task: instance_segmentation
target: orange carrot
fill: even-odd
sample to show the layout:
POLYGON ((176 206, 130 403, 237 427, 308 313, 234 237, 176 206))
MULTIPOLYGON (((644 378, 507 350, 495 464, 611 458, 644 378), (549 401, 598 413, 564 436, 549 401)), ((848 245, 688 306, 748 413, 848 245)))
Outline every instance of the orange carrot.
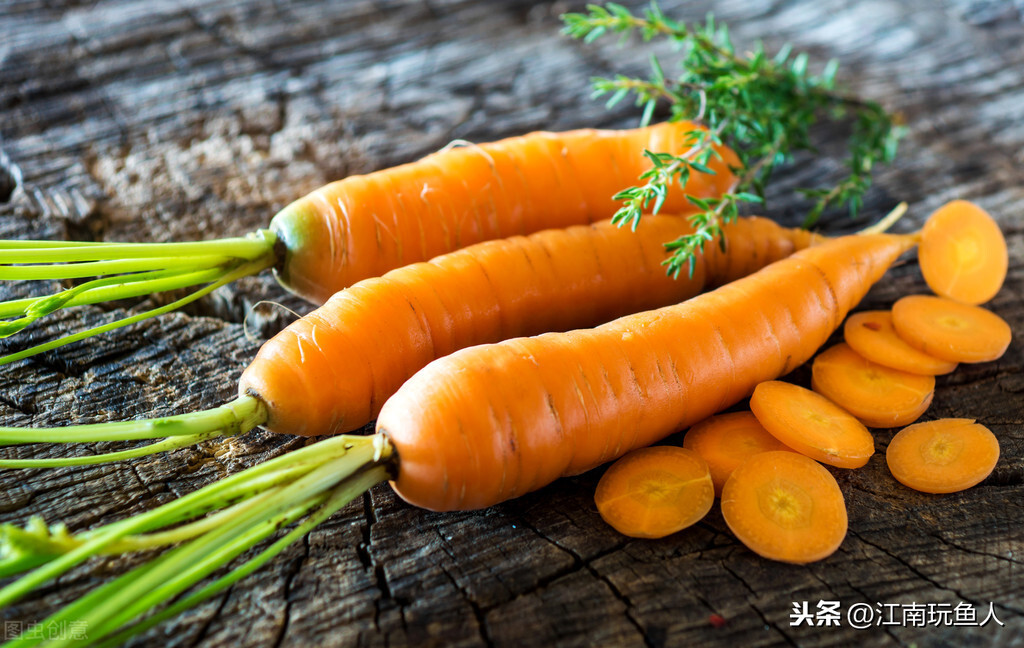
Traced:
MULTIPOLYGON (((92 244, 40 241, 1 241, 0 280, 96 278, 50 295, 0 302, 0 337, 11 336, 61 308, 188 288, 192 293, 152 309, 0 357, 1 365, 179 308, 236 279, 273 267, 281 283, 291 291, 320 305, 338 291, 363 279, 483 241, 594 222, 610 217, 618 206, 613 196, 652 166, 643 150, 684 155, 694 147, 694 123, 678 122, 625 131, 580 130, 562 133, 535 133, 488 144, 451 148, 416 162, 332 183, 291 204, 276 215, 268 228, 244 238, 185 243, 92 244)), ((688 199, 719 197, 736 183, 730 167, 739 161, 727 147, 715 146, 708 173, 693 170, 683 188, 674 182, 661 203, 662 213, 691 213, 695 208, 688 199)))
POLYGON ((790 449, 768 432, 750 411, 714 415, 691 427, 686 433, 683 443, 684 447, 692 450, 702 457, 708 464, 716 495, 720 496, 725 482, 733 471, 751 456, 763 452, 790 449))
POLYGON ((561 476, 580 473, 699 421, 750 394, 755 386, 805 362, 900 254, 914 245, 912 237, 891 235, 859 235, 837 239, 803 250, 756 273, 681 304, 625 317, 594 329, 549 334, 472 347, 434 361, 410 379, 384 404, 376 428, 394 447, 401 463, 393 488, 410 503, 436 510, 482 508, 539 488, 561 476))
POLYGON ((965 200, 955 200, 944 205, 930 216, 921 232, 919 248, 919 265, 929 287, 938 295, 968 304, 979 304, 989 301, 998 292, 1004 281, 1008 267, 1008 255, 1006 241, 996 222, 981 208, 965 200))
POLYGON ((864 311, 849 315, 844 326, 844 339, 851 348, 866 359, 881 365, 909 373, 934 376, 950 373, 957 367, 957 363, 938 359, 915 349, 906 342, 897 334, 892 322, 892 315, 890 311, 864 311))
MULTIPOLYGON (((716 242, 706 247, 691 275, 672 279, 661 269, 665 241, 693 231, 685 219, 672 216, 647 216, 635 232, 603 222, 480 244, 360 282, 334 296, 326 305, 295 322, 265 344, 241 377, 239 392, 244 400, 259 397, 267 429, 292 434, 320 435, 355 430, 371 421, 401 384, 429 361, 465 347, 519 336, 595 325, 625 314, 684 301, 710 286, 728 282, 813 243, 819 238, 804 231, 783 228, 767 218, 744 218, 723 227, 725 253, 716 242)), ((228 429, 249 416, 227 405, 228 429)), ((36 439, 60 440, 66 430, 36 431, 36 439)), ((163 437, 158 426, 131 438, 163 437)), ((21 434, 21 430, 0 430, 0 442, 11 439, 6 434, 21 434)))
MULTIPOLYGON (((482 241, 587 223, 611 217, 618 205, 611 197, 623 187, 631 185, 651 164, 641 153, 646 150, 679 154, 690 148, 688 134, 698 127, 689 122, 676 122, 623 131, 585 129, 560 133, 538 132, 493 143, 450 148, 416 162, 361 176, 352 176, 327 185, 289 205, 274 218, 270 227, 287 250, 278 269, 278 279, 290 290, 319 304, 359 280, 482 241)), ((663 206, 664 214, 692 211, 684 193, 699 198, 717 196, 730 189, 735 179, 728 168, 738 161, 728 148, 715 147, 721 158, 713 158, 710 167, 716 175, 694 174, 683 192, 678 186, 669 193, 663 206)))
POLYGON ((698 454, 690 450, 673 446, 655 446, 635 450, 623 456, 608 469, 599 481, 595 495, 595 503, 602 518, 611 526, 624 535, 641 538, 661 538, 691 526, 707 514, 714 501, 714 488, 707 464, 698 454))
POLYGON ((744 545, 761 556, 778 561, 801 564, 824 559, 838 549, 846 535, 848 519, 844 498, 834 477, 822 466, 808 457, 792 452, 774 451, 759 454, 749 459, 732 473, 724 488, 721 503, 723 516, 730 529, 744 545))
MULTIPOLYGON (((0 608, 94 555, 121 552, 181 542, 186 544, 91 592, 90 632, 116 639, 163 618, 158 614, 116 635, 158 601, 177 595, 283 526, 304 519, 285 536, 235 570, 181 600, 184 607, 228 587, 376 483, 389 479, 401 498, 430 509, 481 508, 536 489, 563 475, 580 473, 706 417, 750 393, 755 385, 807 360, 886 269, 915 240, 909 236, 867 235, 838 239, 801 251, 756 273, 678 305, 625 317, 600 327, 470 347, 430 363, 388 400, 378 417, 377 433, 367 436, 335 436, 261 464, 132 519, 88 531, 88 535, 51 534, 44 528, 4 530, 26 541, 19 565, 37 569, 0 589, 0 608), (213 510, 200 521, 184 522, 213 510)), ((197 436, 226 428, 236 433, 267 422, 272 404, 248 394, 219 409, 145 422, 109 423, 68 429, 80 438, 101 430, 105 440, 139 438, 139 432, 197 436)), ((316 386, 332 385, 348 358, 338 358, 333 366, 310 363, 316 386)), ((337 425, 313 403, 307 430, 330 430, 337 425)), ((293 388, 291 398, 305 403, 309 394, 293 388)), ((52 618, 63 620, 77 612, 74 605, 52 618)))
POLYGON ((894 436, 886 451, 886 461, 894 477, 909 488, 929 493, 949 493, 964 490, 981 482, 992 472, 1000 454, 998 441, 991 431, 971 419, 939 419, 909 426, 894 436))
POLYGON ((892 308, 893 325, 900 337, 913 347, 929 355, 951 362, 977 363, 995 360, 1002 356, 1011 341, 1012 333, 1008 324, 996 314, 981 307, 961 303, 940 297, 913 295, 899 299, 892 308))
POLYGON ((766 429, 783 443, 794 450, 818 461, 842 468, 857 468, 865 465, 874 451, 874 441, 865 426, 848 412, 821 395, 793 384, 777 381, 765 381, 755 388, 750 400, 751 410, 766 429))
POLYGON ((468 346, 522 336, 596 325, 623 315, 679 302, 700 293, 706 285, 723 284, 809 245, 817 238, 801 230, 788 230, 764 218, 743 219, 725 227, 726 254, 716 244, 708 245, 692 276, 672 279, 660 268, 664 243, 692 230, 683 218, 667 216, 646 217, 634 233, 607 222, 483 243, 364 281, 335 295, 326 305, 292 324, 265 344, 241 377, 240 394, 256 394, 271 407, 267 429, 295 434, 315 435, 354 430, 374 419, 386 399, 427 362, 468 346))
POLYGON ((812 389, 851 413, 865 425, 878 428, 891 428, 907 425, 917 420, 927 409, 932 401, 935 385, 934 377, 913 374, 886 367, 870 361, 859 355, 846 344, 840 343, 818 355, 812 366, 812 389))

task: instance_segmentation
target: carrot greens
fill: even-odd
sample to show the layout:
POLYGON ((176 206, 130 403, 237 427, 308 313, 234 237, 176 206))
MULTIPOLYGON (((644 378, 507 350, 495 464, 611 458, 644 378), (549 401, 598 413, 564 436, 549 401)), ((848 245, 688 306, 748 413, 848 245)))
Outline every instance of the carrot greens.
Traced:
POLYGON ((0 366, 15 361, 177 309, 241 277, 256 274, 276 263, 274 248, 278 237, 269 230, 260 230, 247 237, 191 243, 126 244, 55 241, 0 241, 0 280, 54 280, 99 277, 49 295, 0 302, 0 338, 8 337, 31 326, 39 320, 63 308, 129 298, 200 286, 189 294, 164 305, 12 353, 0 357, 0 366))
POLYGON ((642 123, 650 122, 660 104, 667 106, 672 120, 687 119, 707 125, 708 132, 692 134, 690 150, 677 155, 645 151, 655 166, 640 176, 642 184, 621 191, 616 197, 623 202, 614 220, 635 227, 644 213, 656 212, 673 181, 685 182, 692 173, 703 171, 714 155, 710 145, 726 143, 734 149, 740 160, 736 189, 719 197, 691 200, 699 210, 689 217, 696 231, 665 244, 671 254, 665 262, 669 274, 676 275, 687 265, 693 272, 694 253, 720 237, 722 224, 736 219, 741 204, 763 202, 764 187, 774 169, 798 151, 814 151, 810 130, 819 118, 852 119, 846 177, 831 187, 798 188, 798 192, 814 200, 804 224, 812 227, 827 207, 846 204, 853 216, 860 210, 875 164, 892 162, 905 129, 880 104, 847 96, 836 88, 837 61, 831 60, 818 75, 810 72, 807 54, 793 55, 789 45, 770 57, 760 42, 748 53, 738 54, 726 25, 709 16, 704 23, 687 23, 669 18, 654 1, 639 15, 618 4, 589 5, 586 13, 564 14, 564 33, 589 43, 607 35, 619 35, 624 42, 636 34, 645 42, 666 38, 681 55, 678 74, 668 75, 656 56, 651 56, 651 75, 645 79, 623 75, 593 79, 594 96, 608 96, 609 108, 631 95, 642 110, 642 123))

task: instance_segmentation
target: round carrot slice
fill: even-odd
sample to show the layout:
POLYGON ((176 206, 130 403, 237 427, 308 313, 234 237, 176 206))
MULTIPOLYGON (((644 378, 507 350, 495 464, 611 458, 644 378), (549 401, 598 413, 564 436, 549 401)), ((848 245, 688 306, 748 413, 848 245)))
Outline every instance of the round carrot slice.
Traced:
POLYGON ((824 396, 849 412, 867 426, 882 428, 900 427, 916 421, 928 408, 934 395, 935 380, 933 376, 917 375, 889 368, 870 361, 859 355, 845 343, 840 343, 820 354, 812 363, 812 389, 824 396))
POLYGON ((941 419, 908 426, 895 435, 886 450, 886 460, 892 474, 899 482, 913 489, 929 493, 951 493, 969 488, 983 481, 993 470, 1000 454, 998 441, 991 431, 971 419, 941 419))
POLYGON ((900 338, 893 325, 891 311, 862 311, 849 316, 844 326, 844 339, 853 350, 866 359, 884 366, 914 374, 935 376, 950 373, 957 367, 957 363, 938 359, 919 351, 900 338))
POLYGON ((900 299, 894 304, 892 312, 894 329, 908 344, 929 355, 952 362, 965 362, 972 363, 990 361, 1001 357, 1009 345, 1012 336, 1010 326, 997 315, 981 307, 956 302, 945 298, 923 295, 912 295, 900 299))
POLYGON ((848 520, 844 498, 836 480, 823 466, 803 455, 786 451, 770 451, 753 456, 734 471, 724 486, 721 503, 723 517, 731 530, 742 543, 756 553, 769 559, 800 564, 821 560, 832 554, 841 544, 847 532, 848 520))
POLYGON ((613 464, 600 479, 595 494, 595 501, 601 517, 610 525, 624 535, 642 538, 659 538, 672 534, 697 522, 707 514, 714 500, 714 488, 707 464, 697 453, 687 449, 671 446, 655 446, 635 450, 625 455, 613 464))
POLYGON ((766 381, 756 387, 750 400, 751 410, 764 427, 782 443, 802 454, 827 464, 844 468, 857 468, 865 465, 874 451, 873 439, 865 426, 852 415, 820 394, 792 384, 779 381, 766 381))
POLYGON ((964 200, 955 200, 941 207, 930 216, 922 230, 918 253, 921 271, 929 287, 937 294, 963 303, 979 304, 989 301, 999 290, 1004 282, 1008 267, 1008 255, 1006 241, 996 222, 980 207, 964 200))
POLYGON ((683 441, 683 447, 694 451, 707 462, 715 489, 716 495, 720 495, 725 482, 733 470, 753 455, 763 452, 790 449, 768 432, 751 412, 735 412, 712 416, 691 427, 687 432, 683 441))

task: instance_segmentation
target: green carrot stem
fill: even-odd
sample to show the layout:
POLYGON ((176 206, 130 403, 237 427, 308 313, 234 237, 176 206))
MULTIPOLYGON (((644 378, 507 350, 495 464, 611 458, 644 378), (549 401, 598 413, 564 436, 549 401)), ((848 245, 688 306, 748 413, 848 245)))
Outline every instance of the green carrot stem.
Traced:
POLYGON ((908 204, 902 201, 880 220, 872 225, 859 231, 858 234, 865 234, 884 233, 894 224, 901 219, 908 209, 908 204))
MULTIPOLYGON (((275 531, 316 506, 325 505, 309 521, 239 568, 241 572, 232 572, 186 600, 202 600, 258 567, 329 514, 374 484, 387 479, 391 450, 383 436, 369 437, 336 437, 317 445, 330 445, 320 451, 318 465, 305 475, 267 491, 257 506, 244 502, 232 505, 216 524, 191 541, 101 587, 50 617, 44 624, 71 620, 85 622, 94 638, 112 633, 147 610, 179 594, 275 531)), ((34 587, 40 583, 39 572, 46 572, 46 579, 55 575, 47 564, 0 592, 0 605, 12 600, 25 591, 25 582, 34 587)), ((112 525, 92 543, 123 535, 126 528, 145 526, 138 521, 146 514, 112 525)), ((286 466, 310 447, 278 458, 278 466, 286 466)), ((237 476, 236 485, 260 472, 250 468, 237 476)), ((214 484, 194 494, 222 484, 214 484)), ((25 645, 35 645, 31 639, 25 645)))
POLYGON ((0 241, 0 250, 4 250, 2 264, 29 263, 57 263, 133 259, 149 259, 161 257, 196 257, 214 255, 249 260, 253 260, 271 253, 277 237, 271 230, 262 229, 245 237, 229 238, 198 242, 166 243, 129 243, 49 241, 0 241))
POLYGON ((383 481, 387 476, 376 474, 384 468, 378 467, 357 475, 351 484, 345 482, 333 491, 327 502, 300 524, 261 553, 230 572, 226 575, 208 584, 198 591, 183 598, 161 611, 97 644, 98 648, 110 648, 121 644, 129 638, 147 630, 218 593, 259 568, 296 540, 305 535, 361 493, 378 481, 383 481))
MULTIPOLYGON (((313 445, 290 452, 209 485, 148 512, 80 534, 81 544, 68 548, 69 543, 40 537, 43 533, 38 530, 26 531, 0 527, 11 535, 17 554, 6 562, 26 561, 24 554, 35 551, 53 558, 49 562, 0 590, 0 607, 7 605, 31 590, 94 555, 109 552, 109 548, 129 536, 161 528, 250 498, 269 489, 298 480, 327 462, 346 455, 359 447, 377 463, 389 460, 391 450, 385 439, 378 435, 371 437, 340 435, 313 445), (57 557, 52 553, 66 551, 57 557)), ((0 573, 15 573, 5 568, 0 562, 0 573)), ((37 526, 42 524, 41 520, 36 520, 37 526)), ((5 549, 11 551, 9 542, 5 549)), ((339 481, 345 475, 338 474, 339 481)))
POLYGON ((227 272, 216 281, 188 295, 169 304, 73 334, 14 353, 0 357, 0 365, 16 361, 84 339, 175 310, 195 301, 216 289, 239 278, 257 273, 273 265, 273 258, 262 258, 254 261, 244 263, 227 272))
POLYGON ((63 264, 0 266, 0 280, 46 280, 67 279, 164 269, 181 269, 188 270, 221 266, 237 260, 232 257, 220 255, 189 257, 158 257, 138 259, 129 259, 63 264))
POLYGON ((180 269, 160 270, 108 277, 92 280, 71 288, 50 295, 25 298, 0 302, 0 318, 14 317, 24 315, 48 314, 60 308, 77 306, 129 298, 183 288, 198 284, 216 280, 224 271, 221 267, 215 267, 183 273, 180 269))
POLYGON ((194 445, 208 439, 221 436, 221 432, 214 431, 200 434, 175 436, 137 448, 95 455, 71 457, 36 459, 0 459, 0 469, 52 468, 59 467, 93 465, 125 460, 172 450, 194 445))
POLYGON ((236 435, 253 428, 266 420, 266 408, 262 402, 252 396, 243 396, 229 403, 212 409, 160 418, 48 428, 34 428, 0 427, 0 445, 7 445, 44 442, 48 443, 87 442, 150 439, 161 437, 190 436, 207 435, 218 431, 222 435, 236 435))

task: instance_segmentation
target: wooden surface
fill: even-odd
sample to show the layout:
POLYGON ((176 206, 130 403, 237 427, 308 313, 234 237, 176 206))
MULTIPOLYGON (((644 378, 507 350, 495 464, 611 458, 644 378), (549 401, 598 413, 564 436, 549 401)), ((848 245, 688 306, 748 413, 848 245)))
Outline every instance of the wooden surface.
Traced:
MULTIPOLYGON (((414 159, 456 138, 484 141, 535 129, 630 125, 636 118, 627 108, 610 113, 588 97, 589 76, 644 69, 648 48, 580 45, 557 35, 563 3, 441 1, 153 0, 114 2, 8 0, 0 9, 0 237, 126 240, 183 240, 241 234, 261 226, 285 203, 329 180, 414 159)), ((209 602, 140 638, 140 646, 409 645, 796 645, 949 646, 1024 645, 1024 402, 1023 351, 1019 336, 1003 359, 941 376, 929 417, 977 417, 999 436, 1003 456, 990 479, 965 493, 939 497, 910 492, 890 479, 882 454, 892 432, 876 431, 878 452, 864 470, 834 472, 848 501, 851 532, 829 560, 801 568, 760 560, 733 539, 716 510, 692 529, 660 541, 625 540, 601 523, 591 501, 598 470, 480 513, 434 514, 408 507, 383 486, 349 506, 265 568, 209 602), (1005 627, 892 626, 867 628, 791 626, 793 602, 866 604, 970 604, 984 617, 990 602, 1005 627), (713 612, 727 619, 720 629, 708 622, 713 612)), ((911 131, 895 167, 882 169, 867 201, 867 220, 905 199, 912 207, 903 229, 919 225, 930 211, 952 197, 976 200, 1001 222, 1011 247, 1008 283, 990 305, 1018 334, 1024 329, 1024 47, 1021 4, 981 0, 882 2, 729 0, 713 4, 741 44, 763 38, 771 51, 789 39, 819 64, 834 56, 844 61, 839 77, 851 89, 902 113, 911 131)), ((0 369, 0 425, 34 426, 143 417, 215 406, 233 396, 235 380, 262 340, 291 318, 285 311, 251 307, 264 298, 306 311, 265 275, 240 282, 190 309, 0 369)), ((112 466, 0 473, 0 521, 22 523, 35 514, 79 530, 148 509, 301 443, 256 431, 238 439, 112 466)), ((5 620, 31 623, 125 567, 127 560, 94 560, 4 612, 5 620)), ((885 308, 898 296, 926 290, 913 262, 897 267, 862 306, 885 308)), ((836 161, 802 159, 778 176, 780 188, 836 178, 836 161)), ((88 307, 60 315, 30 336, 31 341, 109 317, 104 308, 88 307)), ((767 213, 792 223, 804 207, 778 190, 767 213)), ((702 18, 712 2, 665 2, 679 19, 702 18)), ((9 456, 85 453, 112 447, 7 449, 9 456)), ((846 231, 863 224, 833 214, 825 231, 846 231)), ((823 128, 826 153, 839 151, 843 133, 823 128)), ((0 298, 27 295, 28 285, 3 285, 0 298)), ((26 339, 0 340, 0 352, 19 349, 26 339)), ((802 368, 791 379, 806 384, 809 372, 802 368)))

